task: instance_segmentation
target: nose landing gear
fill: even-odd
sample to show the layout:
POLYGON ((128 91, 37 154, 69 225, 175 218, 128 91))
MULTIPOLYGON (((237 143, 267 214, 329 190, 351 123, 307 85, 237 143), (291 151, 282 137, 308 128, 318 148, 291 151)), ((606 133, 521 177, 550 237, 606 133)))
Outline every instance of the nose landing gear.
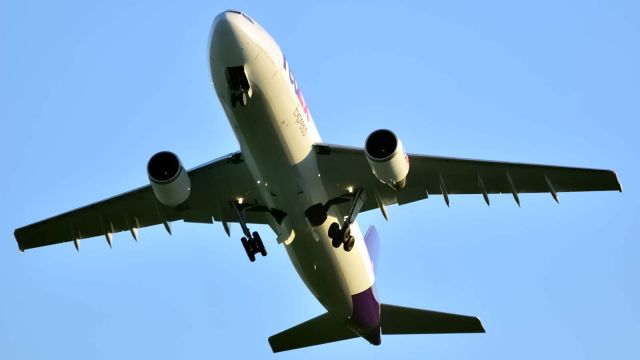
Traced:
POLYGON ((236 107, 238 103, 243 107, 247 106, 248 100, 251 96, 251 87, 243 66, 237 66, 235 67, 227 67, 225 70, 225 75, 230 92, 230 98, 232 107, 236 107))

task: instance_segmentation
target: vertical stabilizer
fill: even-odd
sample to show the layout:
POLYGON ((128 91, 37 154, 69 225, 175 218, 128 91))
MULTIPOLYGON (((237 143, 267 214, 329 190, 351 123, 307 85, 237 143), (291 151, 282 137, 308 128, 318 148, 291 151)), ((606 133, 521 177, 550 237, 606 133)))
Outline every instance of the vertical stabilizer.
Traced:
POLYGON ((375 226, 371 225, 368 229, 365 236, 365 242, 371 261, 374 272, 376 271, 380 250, 380 243, 377 231, 375 226))

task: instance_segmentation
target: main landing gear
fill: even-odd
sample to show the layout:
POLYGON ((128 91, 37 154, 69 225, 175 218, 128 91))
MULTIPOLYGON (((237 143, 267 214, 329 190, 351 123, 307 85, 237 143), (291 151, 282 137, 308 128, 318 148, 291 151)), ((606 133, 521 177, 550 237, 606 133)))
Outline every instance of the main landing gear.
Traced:
POLYGON ((240 207, 242 206, 236 202, 232 202, 231 204, 237 216, 240 225, 245 236, 241 238, 241 242, 245 250, 250 261, 254 262, 256 258, 255 256, 258 252, 264 257, 267 253, 261 238, 258 232, 251 233, 247 226, 244 214, 244 208, 240 207))
POLYGON ((355 244, 355 239, 351 232, 350 226, 355 220, 366 199, 362 188, 357 188, 352 196, 352 201, 350 211, 342 227, 336 222, 331 224, 328 231, 328 235, 332 241, 332 247, 337 248, 343 246, 344 250, 348 252, 352 250, 355 244))
POLYGON ((355 239, 353 235, 351 235, 351 230, 349 225, 343 226, 342 229, 338 223, 335 222, 330 225, 328 232, 329 237, 332 239, 332 245, 334 248, 338 248, 343 245, 344 250, 348 252, 352 250, 352 249, 355 244, 355 239))
POLYGON ((251 237, 247 238, 248 237, 242 237, 241 240, 243 246, 251 262, 255 262, 255 254, 259 253, 263 256, 267 256, 267 253, 261 238, 257 232, 253 232, 251 237))

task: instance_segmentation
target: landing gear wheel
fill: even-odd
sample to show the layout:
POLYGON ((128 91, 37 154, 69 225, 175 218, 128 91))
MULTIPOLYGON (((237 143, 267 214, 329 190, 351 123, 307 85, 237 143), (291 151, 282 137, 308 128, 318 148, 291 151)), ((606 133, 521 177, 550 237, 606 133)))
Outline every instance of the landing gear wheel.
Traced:
POLYGON ((267 255, 267 252, 265 248, 261 238, 257 231, 252 233, 253 239, 255 243, 255 251, 254 253, 260 252, 263 257, 267 255))
POLYGON ((253 262, 255 261, 255 254, 253 250, 252 241, 250 238, 249 241, 246 237, 242 237, 241 240, 243 246, 248 256, 250 261, 253 262))
POLYGON ((342 234, 341 238, 342 242, 346 243, 352 237, 351 235, 351 231, 350 227, 346 227, 346 228, 342 230, 342 234))
POLYGON ((328 232, 328 236, 332 239, 332 246, 335 248, 339 248, 342 244, 343 243, 342 238, 340 235, 340 227, 338 223, 335 222, 330 225, 328 232))
POLYGON ((247 92, 242 91, 244 92, 238 93, 231 93, 231 103, 232 107, 236 107, 236 103, 240 103, 240 105, 245 108, 248 102, 248 96, 247 92))
POLYGON ((260 252, 263 257, 267 255, 267 252, 263 244, 261 242, 260 245, 260 252))
POLYGON ((344 250, 348 252, 352 250, 355 244, 355 239, 353 236, 349 236, 348 240, 344 242, 343 246, 344 250))
POLYGON ((332 246, 335 248, 339 248, 343 243, 340 239, 336 237, 337 238, 332 238, 332 246))
POLYGON ((333 239, 334 238, 336 238, 338 233, 340 229, 339 224, 335 222, 333 222, 330 226, 328 232, 328 236, 333 239))

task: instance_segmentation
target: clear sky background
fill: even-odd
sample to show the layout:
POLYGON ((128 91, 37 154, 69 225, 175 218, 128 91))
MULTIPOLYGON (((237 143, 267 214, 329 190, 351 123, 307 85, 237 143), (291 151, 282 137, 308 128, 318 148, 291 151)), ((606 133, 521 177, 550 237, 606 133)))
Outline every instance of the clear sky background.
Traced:
POLYGON ((637 1, 582 1, 570 1, 326 2, 0 1, 0 200, 0 359, 230 358, 335 359, 347 358, 520 359, 565 358, 588 359, 640 359, 640 275, 638 135, 640 115, 640 9, 637 1), (522 208, 518 208, 510 195, 493 196, 490 209, 479 196, 452 196, 449 209, 439 195, 405 207, 390 206, 388 224, 377 211, 359 217, 362 227, 376 223, 383 242, 377 277, 378 293, 383 302, 480 316, 488 333, 478 335, 386 336, 379 348, 359 339, 272 356, 267 337, 324 312, 297 276, 286 255, 267 228, 254 227, 262 232, 270 255, 250 264, 239 241, 237 224, 228 239, 221 226, 174 223, 171 237, 160 227, 143 229, 136 244, 128 233, 116 234, 111 251, 103 238, 83 240, 79 254, 70 243, 19 253, 13 235, 14 228, 147 184, 145 169, 148 158, 159 150, 174 150, 188 168, 239 149, 211 85, 207 49, 213 16, 228 8, 243 9, 271 33, 288 57, 325 142, 361 146, 369 132, 386 126, 397 133, 411 153, 616 169, 625 192, 561 194, 558 206, 549 195, 521 195, 522 208))

